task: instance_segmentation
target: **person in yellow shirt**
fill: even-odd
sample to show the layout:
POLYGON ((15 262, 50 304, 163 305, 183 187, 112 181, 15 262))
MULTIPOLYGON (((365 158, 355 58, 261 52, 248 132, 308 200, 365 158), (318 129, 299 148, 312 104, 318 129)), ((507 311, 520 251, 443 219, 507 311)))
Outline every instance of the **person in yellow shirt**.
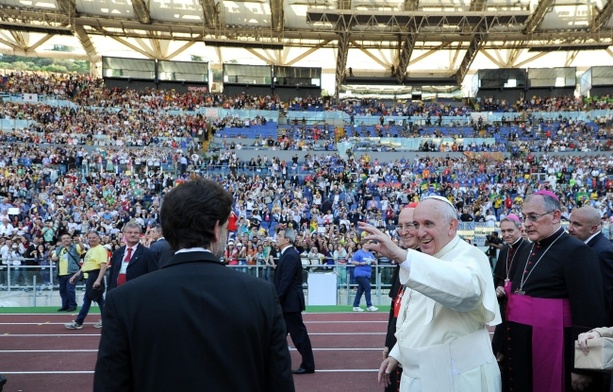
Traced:
MULTIPOLYGON (((90 247, 85 256, 84 262, 80 270, 73 275, 70 279, 70 283, 74 284, 75 280, 83 273, 87 273, 86 290, 83 300, 83 304, 79 313, 76 319, 69 323, 65 324, 66 329, 83 329, 83 323, 90 309, 92 303, 94 300, 102 311, 104 304, 104 299, 103 294, 105 290, 104 276, 107 268, 108 258, 108 252, 101 244, 101 239, 98 233, 94 231, 90 231, 87 236, 90 247)), ((94 327, 100 328, 102 323, 96 323, 94 327)))
POLYGON ((77 243, 73 244, 69 233, 62 233, 60 236, 61 246, 55 248, 51 257, 52 261, 57 262, 57 270, 59 285, 59 291, 62 302, 62 307, 57 311, 65 311, 70 312, 75 311, 77 307, 74 281, 70 282, 71 277, 80 269, 79 264, 80 256, 83 252, 83 248, 77 235, 77 243))
POLYGON ((499 218, 503 203, 503 202, 502 198, 498 195, 496 195, 493 202, 494 212, 497 219, 499 218))

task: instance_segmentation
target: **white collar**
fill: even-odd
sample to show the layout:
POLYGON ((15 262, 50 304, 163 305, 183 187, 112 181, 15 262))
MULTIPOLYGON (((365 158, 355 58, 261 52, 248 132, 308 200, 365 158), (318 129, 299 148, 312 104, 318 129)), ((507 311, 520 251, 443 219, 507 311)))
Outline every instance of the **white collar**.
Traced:
POLYGON ((584 241, 586 244, 601 232, 601 230, 598 230, 598 231, 584 241))
POLYGON ((179 250, 175 252, 175 254, 193 252, 205 252, 212 253, 210 250, 202 247, 194 247, 190 248, 184 248, 179 250))
POLYGON ((509 245, 511 247, 513 247, 518 244, 523 240, 522 236, 520 236, 515 242, 509 245))

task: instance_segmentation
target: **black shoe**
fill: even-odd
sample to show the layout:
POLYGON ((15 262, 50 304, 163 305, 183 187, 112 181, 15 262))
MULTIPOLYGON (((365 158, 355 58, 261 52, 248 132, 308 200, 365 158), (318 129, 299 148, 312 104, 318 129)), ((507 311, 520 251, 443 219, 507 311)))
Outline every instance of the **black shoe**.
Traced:
POLYGON ((69 307, 71 308, 67 308, 66 311, 67 312, 71 312, 76 311, 77 308, 75 307, 69 307))
POLYGON ((68 310, 70 308, 66 307, 62 307, 57 310, 59 312, 63 312, 68 310))
POLYGON ((308 370, 301 367, 295 370, 292 370, 292 373, 295 374, 312 374, 316 371, 314 370, 308 370))

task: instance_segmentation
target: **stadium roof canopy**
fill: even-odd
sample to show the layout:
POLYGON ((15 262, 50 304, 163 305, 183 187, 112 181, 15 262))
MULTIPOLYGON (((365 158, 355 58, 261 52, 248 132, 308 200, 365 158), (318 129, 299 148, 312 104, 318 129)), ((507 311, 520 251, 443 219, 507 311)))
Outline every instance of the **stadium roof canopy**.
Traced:
POLYGON ((225 0, 0 0, 0 53, 8 54, 88 59, 98 65, 102 55, 184 61, 196 58, 215 64, 226 62, 322 67, 339 86, 349 66, 355 75, 394 77, 400 82, 408 76, 419 78, 446 78, 460 82, 479 68, 584 67, 613 64, 613 53, 610 48, 613 38, 613 1, 601 0, 268 0, 229 1, 225 0))

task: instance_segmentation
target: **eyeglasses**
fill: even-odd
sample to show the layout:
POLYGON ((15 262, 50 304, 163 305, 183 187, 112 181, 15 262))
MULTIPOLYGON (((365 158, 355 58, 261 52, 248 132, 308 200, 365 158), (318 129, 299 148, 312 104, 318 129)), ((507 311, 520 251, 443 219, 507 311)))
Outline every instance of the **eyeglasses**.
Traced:
POLYGON ((539 220, 542 217, 546 215, 554 212, 556 210, 552 210, 541 214, 530 214, 523 217, 523 221, 525 222, 526 221, 535 222, 539 220))
POLYGON ((397 226, 397 229, 400 230, 412 230, 416 229, 416 224, 412 223, 408 223, 406 224, 401 224, 397 226))

